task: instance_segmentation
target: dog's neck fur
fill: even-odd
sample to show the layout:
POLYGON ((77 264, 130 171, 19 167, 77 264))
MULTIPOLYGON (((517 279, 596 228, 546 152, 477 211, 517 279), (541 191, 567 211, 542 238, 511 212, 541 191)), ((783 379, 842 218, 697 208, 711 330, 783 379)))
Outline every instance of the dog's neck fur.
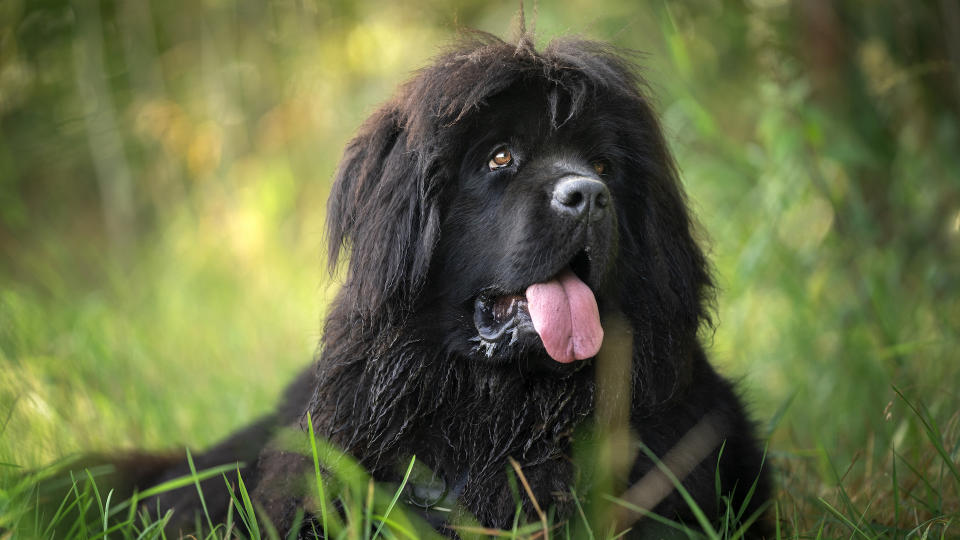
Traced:
POLYGON ((339 318, 335 312, 327 321, 323 348, 319 361, 319 388, 311 410, 318 432, 354 456, 377 474, 388 475, 395 470, 396 461, 429 452, 438 462, 426 464, 442 470, 450 482, 464 474, 480 479, 503 472, 507 456, 529 464, 562 458, 574 429, 592 413, 594 397, 593 371, 589 366, 565 378, 524 376, 515 369, 489 366, 475 359, 454 357, 418 338, 409 328, 398 327, 395 332, 366 335, 376 331, 377 325, 365 324, 353 317, 339 318))

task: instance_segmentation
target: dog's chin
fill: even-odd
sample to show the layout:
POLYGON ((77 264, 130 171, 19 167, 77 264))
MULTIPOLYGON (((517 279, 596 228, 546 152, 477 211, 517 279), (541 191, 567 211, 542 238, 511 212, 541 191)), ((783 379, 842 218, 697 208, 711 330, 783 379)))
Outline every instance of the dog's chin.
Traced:
POLYGON ((475 337, 471 340, 472 346, 469 357, 470 362, 478 363, 491 369, 538 376, 564 377, 577 372, 590 364, 590 360, 566 363, 556 362, 546 351, 538 334, 533 329, 519 329, 514 339, 512 334, 503 341, 485 342, 475 337))

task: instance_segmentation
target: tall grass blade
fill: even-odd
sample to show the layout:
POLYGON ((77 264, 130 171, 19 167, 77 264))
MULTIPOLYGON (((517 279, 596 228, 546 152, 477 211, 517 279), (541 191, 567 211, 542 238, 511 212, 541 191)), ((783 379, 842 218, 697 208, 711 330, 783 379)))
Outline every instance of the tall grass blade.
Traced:
POLYGON ((372 517, 374 501, 374 482, 373 477, 369 478, 367 483, 366 498, 364 506, 364 520, 363 524, 364 540, 370 540, 370 536, 372 527, 372 517))
POLYGON ((111 500, 114 492, 112 489, 108 493, 105 502, 103 511, 101 513, 103 521, 103 526, 105 532, 108 527, 108 519, 111 500))
MULTIPOLYGON (((746 511, 748 505, 755 495, 758 484, 761 477, 759 474, 754 480, 744 497, 740 508, 736 514, 736 520, 740 521, 746 511)), ((765 445, 761 460, 760 469, 762 470, 766 464, 768 447, 769 446, 765 445)), ((763 506, 765 509, 769 504, 769 500, 763 506)))
POLYGON ((681 532, 687 535, 695 535, 695 531, 682 524, 655 513, 648 509, 640 507, 629 502, 608 494, 603 494, 602 497, 608 501, 641 515, 645 518, 649 518, 661 524, 681 532))
POLYGON ((72 487, 77 503, 78 512, 75 523, 68 532, 68 537, 74 529, 79 529, 80 533, 83 537, 89 536, 87 530, 86 517, 86 513, 91 503, 90 496, 85 496, 90 486, 85 486, 83 496, 78 489, 78 483, 71 471, 70 477, 73 481, 72 487))
MULTIPOLYGON (((239 466, 243 467, 243 463, 232 463, 213 467, 201 471, 196 474, 185 475, 169 480, 143 491, 136 495, 136 500, 144 500, 159 494, 181 488, 212 477, 221 475, 225 472, 230 471, 239 466)), ((134 499, 133 497, 117 505, 111 511, 111 515, 126 509, 129 508, 134 499)))
POLYGON ((508 456, 508 460, 515 472, 534 507, 535 511, 539 517, 543 528, 543 534, 545 539, 549 540, 549 529, 546 515, 541 508, 539 503, 534 494, 519 463, 513 458, 508 456))
POLYGON ((292 525, 290 529, 287 534, 287 540, 298 540, 300 537, 301 529, 303 525, 305 514, 304 510, 302 508, 298 508, 293 520, 292 525))
POLYGON ((713 540, 719 540, 719 535, 703 511, 682 484, 669 467, 665 464, 645 445, 641 444, 640 448, 655 464, 658 469, 670 480, 674 487, 681 496, 690 509, 705 535, 713 540))
POLYGON ((265 517, 263 521, 263 528, 269 540, 280 540, 280 534, 271 520, 265 517))
MULTIPOLYGON (((400 523, 394 520, 389 519, 387 515, 374 515, 373 517, 381 522, 381 524, 385 524, 389 526, 389 530, 398 532, 410 540, 420 540, 422 537, 404 526, 400 523)), ((380 531, 379 527, 377 533, 375 533, 374 538, 376 538, 380 531)))
POLYGON ((324 485, 324 481, 320 469, 319 459, 311 412, 307 411, 307 417, 308 431, 313 462, 321 514, 322 535, 327 535, 329 530, 328 523, 328 515, 324 485))
POLYGON ((193 478, 193 482, 196 488, 201 504, 202 509, 208 525, 211 531, 214 531, 214 526, 209 514, 204 495, 197 474, 190 450, 187 447, 186 452, 187 462, 193 478))
POLYGON ((900 504, 899 487, 897 475, 897 467, 896 463, 897 459, 895 443, 891 442, 891 487, 894 518, 894 540, 899 539, 900 509, 900 504))
POLYGON ((173 510, 168 510, 164 515, 152 523, 149 523, 138 536, 136 540, 144 540, 153 539, 159 537, 166 537, 163 531, 173 514, 173 510))
MULTIPOLYGON (((583 529, 587 539, 590 540, 595 540, 595 538, 589 522, 582 506, 579 498, 574 488, 571 487, 571 492, 576 507, 583 524, 583 529)), ((569 526, 568 528, 568 535, 569 533, 569 526)))
POLYGON ((260 527, 256 517, 252 502, 242 478, 239 467, 236 468, 238 482, 236 490, 231 486, 224 474, 224 480, 233 504, 237 508, 237 513, 250 535, 252 540, 260 540, 260 527), (239 490, 239 500, 236 493, 239 490))
POLYGON ((843 484, 843 480, 845 475, 841 475, 822 442, 818 444, 819 456, 822 462, 827 464, 832 475, 832 480, 836 482, 836 487, 841 501, 849 513, 857 515, 862 514, 856 507, 843 484))
POLYGON ((906 397, 899 388, 894 385, 892 387, 895 392, 907 405, 915 414, 920 421, 923 427, 928 439, 934 447, 952 474, 954 478, 958 488, 960 488, 960 473, 949 452, 943 447, 943 436, 939 428, 927 409, 921 402, 917 406, 906 397))
POLYGON ((382 529, 405 487, 413 470, 416 458, 412 456, 403 478, 387 507, 373 536, 375 538, 380 534, 382 529))
MULTIPOLYGON (((873 537, 869 535, 858 526, 858 524, 853 522, 845 515, 831 505, 823 497, 818 497, 817 500, 831 513, 839 519, 851 529, 855 533, 868 540, 873 540, 873 537)), ((822 531, 822 525, 821 527, 821 533, 822 531)))

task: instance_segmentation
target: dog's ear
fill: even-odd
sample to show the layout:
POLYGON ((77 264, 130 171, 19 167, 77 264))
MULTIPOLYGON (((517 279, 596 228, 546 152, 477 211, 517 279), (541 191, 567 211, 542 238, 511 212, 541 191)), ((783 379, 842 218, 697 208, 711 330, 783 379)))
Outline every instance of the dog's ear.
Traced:
POLYGON ((656 116, 645 98, 638 96, 634 116, 637 120, 633 132, 626 135, 631 152, 628 176, 641 180, 631 184, 630 208, 619 211, 621 240, 632 245, 625 247, 627 253, 641 254, 629 263, 620 285, 626 291, 623 309, 633 320, 638 331, 635 336, 638 364, 635 368, 635 394, 650 402, 660 402, 669 399, 688 384, 693 364, 702 352, 698 339, 699 328, 711 325, 710 309, 713 297, 713 286, 708 262, 694 234, 695 226, 679 176, 656 116))
POLYGON ((433 250, 438 240, 440 218, 436 194, 431 186, 429 166, 421 150, 408 143, 400 112, 394 101, 373 114, 346 148, 328 200, 327 225, 330 269, 334 269, 346 250, 350 253, 345 286, 358 304, 354 307, 364 316, 403 317, 410 311, 426 279, 433 250))

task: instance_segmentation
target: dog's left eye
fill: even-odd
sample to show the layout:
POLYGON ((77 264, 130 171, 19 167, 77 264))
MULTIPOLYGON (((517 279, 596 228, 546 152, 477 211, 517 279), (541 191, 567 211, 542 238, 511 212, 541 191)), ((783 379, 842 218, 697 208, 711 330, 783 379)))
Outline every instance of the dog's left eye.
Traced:
POLYGON ((592 166, 595 171, 598 175, 603 175, 603 174, 606 169, 606 164, 601 161, 597 161, 593 163, 592 162, 592 166))
POLYGON ((512 163, 512 155, 509 149, 505 148, 501 148, 495 153, 488 163, 488 167, 492 170, 500 169, 509 165, 512 163))

